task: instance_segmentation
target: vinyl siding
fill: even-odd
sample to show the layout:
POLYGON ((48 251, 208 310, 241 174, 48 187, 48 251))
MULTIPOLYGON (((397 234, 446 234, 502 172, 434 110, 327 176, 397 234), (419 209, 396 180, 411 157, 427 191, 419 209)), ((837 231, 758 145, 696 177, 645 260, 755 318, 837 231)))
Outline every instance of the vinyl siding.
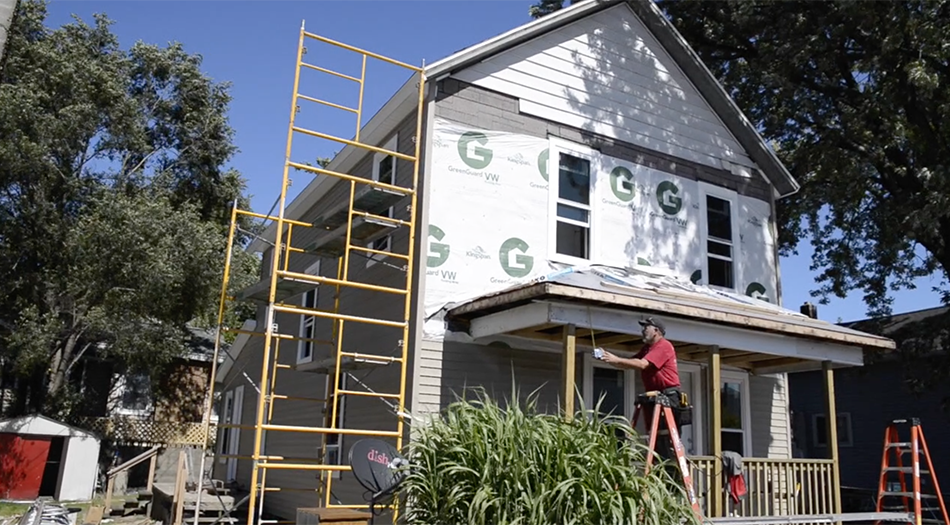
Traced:
POLYGON ((729 168, 729 164, 736 164, 749 168, 756 167, 742 148, 668 54, 628 6, 621 4, 576 22, 495 56, 454 75, 458 80, 518 98, 520 113, 594 132, 618 140, 716 168, 729 168))
POLYGON ((787 375, 783 374, 773 375, 750 375, 749 380, 752 451, 754 457, 767 458, 791 458, 791 449, 789 441, 789 421, 787 375))

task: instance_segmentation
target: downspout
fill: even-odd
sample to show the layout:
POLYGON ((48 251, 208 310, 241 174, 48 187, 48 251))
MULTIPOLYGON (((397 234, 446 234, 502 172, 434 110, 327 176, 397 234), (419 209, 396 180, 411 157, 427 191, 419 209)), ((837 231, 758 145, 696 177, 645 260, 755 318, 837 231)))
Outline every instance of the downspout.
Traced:
POLYGON ((8 41, 17 4, 17 0, 0 0, 0 74, 3 70, 5 53, 7 41, 8 41))

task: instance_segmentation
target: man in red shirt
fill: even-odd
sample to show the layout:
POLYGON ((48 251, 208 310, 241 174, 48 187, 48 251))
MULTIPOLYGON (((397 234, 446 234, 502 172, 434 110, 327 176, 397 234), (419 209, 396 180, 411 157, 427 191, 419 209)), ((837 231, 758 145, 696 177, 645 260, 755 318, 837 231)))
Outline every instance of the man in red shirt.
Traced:
MULTIPOLYGON (((639 322, 642 328, 644 346, 633 358, 622 358, 604 350, 601 360, 620 369, 639 369, 643 386, 645 392, 660 392, 669 397, 673 404, 674 423, 679 433, 680 421, 678 408, 681 395, 676 356, 674 346, 665 338, 666 330, 661 320, 650 317, 639 322)), ((657 452, 666 459, 674 459, 672 452, 672 443, 668 440, 669 430, 658 430, 657 452)), ((643 406, 642 411, 644 426, 648 430, 652 422, 653 411, 651 406, 643 406)), ((661 428, 666 426, 665 421, 661 421, 661 428)))

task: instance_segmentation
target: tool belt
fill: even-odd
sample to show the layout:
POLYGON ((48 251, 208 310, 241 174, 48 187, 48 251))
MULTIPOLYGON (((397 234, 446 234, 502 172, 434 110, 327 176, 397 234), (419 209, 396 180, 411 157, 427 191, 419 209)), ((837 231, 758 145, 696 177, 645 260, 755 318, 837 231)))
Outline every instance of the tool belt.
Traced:
POLYGON ((688 395, 678 387, 670 387, 659 392, 669 399, 671 403, 670 402, 678 428, 692 423, 692 407, 689 403, 688 395))

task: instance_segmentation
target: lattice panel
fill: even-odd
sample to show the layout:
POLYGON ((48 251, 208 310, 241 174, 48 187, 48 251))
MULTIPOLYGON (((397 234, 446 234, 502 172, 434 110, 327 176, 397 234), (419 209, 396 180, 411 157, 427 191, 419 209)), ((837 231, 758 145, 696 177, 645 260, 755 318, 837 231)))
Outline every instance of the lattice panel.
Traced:
MULTIPOLYGON (((186 423, 171 421, 159 421, 148 419, 129 417, 114 417, 110 418, 80 418, 75 424, 98 434, 104 439, 118 444, 129 445, 149 444, 184 445, 201 445, 203 440, 203 425, 199 423, 186 423)), ((210 435, 209 446, 213 444, 216 433, 215 425, 211 424, 209 431, 210 435)))

